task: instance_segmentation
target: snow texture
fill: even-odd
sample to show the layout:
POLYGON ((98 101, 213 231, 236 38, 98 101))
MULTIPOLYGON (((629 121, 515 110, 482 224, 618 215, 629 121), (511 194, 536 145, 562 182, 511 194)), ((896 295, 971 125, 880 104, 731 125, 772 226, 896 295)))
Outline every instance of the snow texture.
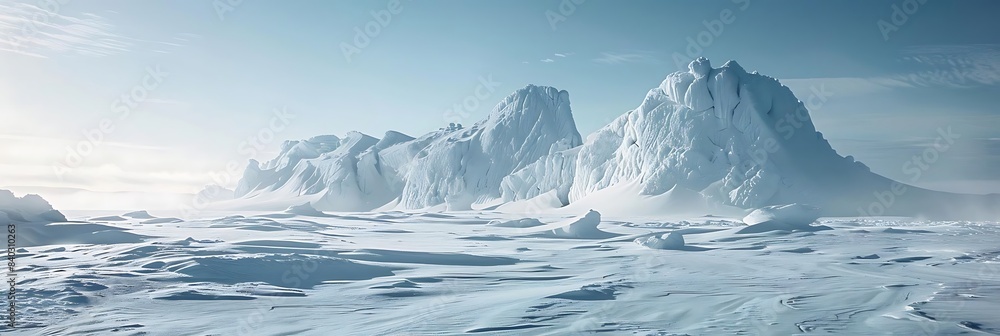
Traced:
MULTIPOLYGON (((738 218, 694 217, 676 221, 625 217, 605 218, 595 212, 572 218, 546 213, 527 218, 489 211, 445 214, 397 211, 316 217, 277 212, 226 212, 170 225, 136 225, 129 221, 104 223, 55 223, 42 243, 21 244, 37 237, 37 223, 18 223, 17 290, 18 328, 0 325, 2 335, 332 335, 584 335, 782 335, 805 334, 863 335, 924 335, 989 334, 999 330, 1000 293, 997 242, 1000 230, 996 222, 949 221, 941 222, 893 218, 824 218, 813 224, 833 228, 818 233, 773 231, 742 235, 738 218), (488 224, 504 222, 553 223, 528 229, 488 224)), ((75 220, 118 214, 119 212, 68 214, 75 220)))

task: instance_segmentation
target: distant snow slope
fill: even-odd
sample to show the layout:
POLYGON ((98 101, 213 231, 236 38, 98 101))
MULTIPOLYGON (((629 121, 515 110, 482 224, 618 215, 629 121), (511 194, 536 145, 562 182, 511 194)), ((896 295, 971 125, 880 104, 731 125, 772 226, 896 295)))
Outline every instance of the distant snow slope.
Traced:
POLYGON ((40 196, 33 194, 17 197, 10 191, 0 189, 0 224, 8 235, 8 243, 18 248, 58 244, 104 244, 133 243, 140 242, 144 237, 131 233, 127 229, 94 223, 67 222, 67 218, 40 196), (7 226, 13 224, 13 230, 7 226))
POLYGON ((20 221, 24 222, 33 221, 53 222, 60 221, 66 221, 65 216, 61 213, 53 208, 48 202, 38 195, 30 194, 20 197, 15 196, 11 191, 0 189, 0 220, 0 224, 6 225, 10 221, 20 221))
POLYGON ((416 139, 391 131, 381 140, 355 132, 343 137, 323 136, 301 141, 286 142, 277 158, 262 164, 252 161, 234 193, 244 208, 280 209, 310 201, 319 210, 342 211, 365 211, 379 208, 467 210, 471 208, 520 209, 572 205, 574 211, 592 208, 614 214, 633 214, 637 204, 645 207, 643 214, 706 213, 797 203, 819 206, 823 216, 896 215, 942 218, 991 218, 1000 201, 1000 195, 964 195, 936 192, 900 184, 873 173, 865 165, 838 154, 815 128, 804 104, 774 78, 747 72, 733 60, 715 69, 702 57, 689 64, 689 71, 672 73, 658 86, 649 91, 639 107, 623 115, 582 141, 574 124, 567 91, 530 85, 506 97, 487 118, 466 129, 452 125, 416 139))

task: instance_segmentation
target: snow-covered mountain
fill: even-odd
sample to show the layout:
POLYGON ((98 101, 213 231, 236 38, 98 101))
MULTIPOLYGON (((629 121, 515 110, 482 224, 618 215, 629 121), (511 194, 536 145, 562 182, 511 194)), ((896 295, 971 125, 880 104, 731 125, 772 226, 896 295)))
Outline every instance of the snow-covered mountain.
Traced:
POLYGON ((66 221, 66 217, 61 213, 53 208, 47 201, 38 195, 34 194, 30 194, 20 197, 15 196, 12 192, 8 190, 0 189, 0 225, 5 225, 10 221, 46 221, 51 222, 62 221, 66 221))
POLYGON ((513 93, 496 106, 487 118, 468 128, 454 125, 414 138, 390 130, 381 140, 355 131, 341 138, 332 135, 320 136, 301 141, 285 141, 277 157, 262 164, 252 159, 234 192, 242 207, 281 208, 310 201, 317 209, 335 211, 367 211, 387 205, 411 209, 444 205, 449 209, 469 209, 474 202, 501 198, 500 183, 506 176, 529 165, 556 148, 563 149, 579 146, 582 142, 571 113, 568 93, 554 88, 530 85, 513 93))
POLYGON ((421 208, 444 204, 450 209, 469 209, 473 203, 499 198, 501 181, 510 174, 524 168, 551 152, 553 148, 568 148, 580 145, 582 141, 572 117, 568 92, 553 88, 529 85, 507 97, 497 105, 486 119, 467 129, 453 133, 428 145, 408 173, 400 204, 403 208, 421 208))
POLYGON ((397 132, 388 132, 381 140, 358 132, 351 132, 342 138, 332 135, 317 136, 306 140, 284 142, 278 157, 262 164, 252 159, 235 190, 235 197, 250 201, 244 203, 267 208, 282 208, 309 201, 319 208, 335 211, 367 211, 385 204, 397 197, 400 189, 400 178, 394 173, 397 167, 386 167, 379 157, 382 151, 394 145, 414 140, 413 138, 397 132))
POLYGON ((957 218, 979 214, 1000 204, 998 195, 960 195, 926 190, 897 183, 871 172, 864 164, 838 154, 815 128, 804 104, 774 78, 747 72, 733 60, 715 69, 706 58, 692 61, 688 71, 672 73, 658 86, 649 91, 641 104, 582 141, 572 117, 567 91, 530 85, 503 99, 485 119, 468 128, 452 125, 415 139, 396 132, 388 132, 381 140, 359 133, 286 142, 277 158, 261 164, 252 160, 234 193, 240 203, 258 207, 283 208, 308 201, 320 210, 365 211, 380 208, 418 209, 441 206, 452 211, 503 203, 537 204, 633 211, 637 206, 665 213, 752 209, 773 205, 804 203, 818 206, 826 216, 894 215, 957 218))
MULTIPOLYGON (((943 217, 962 217, 976 214, 999 204, 997 196, 960 195, 930 191, 898 183, 873 173, 864 164, 839 155, 815 128, 803 103, 775 79, 755 73, 748 73, 733 60, 718 68, 712 68, 708 60, 701 57, 690 64, 689 71, 670 74, 659 86, 649 91, 641 105, 590 136, 582 148, 566 151, 565 155, 578 157, 575 166, 563 164, 562 169, 572 169, 574 177, 567 199, 572 203, 585 200, 595 193, 620 186, 641 196, 678 194, 693 195, 692 190, 703 196, 708 203, 747 209, 779 204, 806 203, 819 206, 827 216, 893 215, 943 217)), ((569 170, 534 174, 564 181, 569 170)), ((544 181, 531 184, 549 186, 544 181)))

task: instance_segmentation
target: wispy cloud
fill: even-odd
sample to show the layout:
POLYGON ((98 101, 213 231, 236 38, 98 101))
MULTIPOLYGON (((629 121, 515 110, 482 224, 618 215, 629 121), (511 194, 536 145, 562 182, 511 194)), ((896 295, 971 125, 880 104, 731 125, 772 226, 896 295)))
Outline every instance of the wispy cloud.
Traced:
POLYGON ((986 86, 1000 85, 1000 45, 968 45, 964 46, 929 46, 913 47, 905 50, 901 59, 903 69, 892 73, 870 77, 781 79, 781 82, 794 90, 798 94, 802 93, 807 96, 812 88, 821 87, 834 91, 839 95, 867 94, 892 89, 905 88, 938 87, 958 89, 986 86))
POLYGON ((547 59, 542 59, 541 62, 546 63, 552 63, 556 61, 550 58, 545 58, 547 59))
MULTIPOLYGON (((60 146, 73 144, 73 140, 39 136, 11 134, 0 134, 0 140, 4 140, 9 143, 17 143, 17 145, 26 145, 42 143, 60 146)), ((118 142, 108 141, 102 141, 102 146, 146 150, 153 150, 160 151, 169 150, 170 148, 158 146, 154 146, 138 144, 118 142)))
POLYGON ((1000 45, 934 45, 913 47, 906 50, 902 59, 906 66, 913 68, 912 72, 893 76, 890 78, 917 86, 925 87, 932 86, 941 86, 957 88, 963 88, 994 85, 1000 84, 1000 45))
POLYGON ((626 53, 614 52, 603 52, 601 56, 593 59, 594 62, 612 65, 628 63, 655 63, 657 60, 652 53, 644 52, 630 52, 626 53))
POLYGON ((11 52, 33 57, 46 57, 50 53, 70 53, 89 56, 104 56, 129 51, 130 44, 127 39, 113 32, 115 27, 102 17, 92 13, 83 13, 77 16, 70 16, 47 10, 31 4, 5 2, 0 4, 0 32, 4 37, 0 39, 0 51, 11 52))

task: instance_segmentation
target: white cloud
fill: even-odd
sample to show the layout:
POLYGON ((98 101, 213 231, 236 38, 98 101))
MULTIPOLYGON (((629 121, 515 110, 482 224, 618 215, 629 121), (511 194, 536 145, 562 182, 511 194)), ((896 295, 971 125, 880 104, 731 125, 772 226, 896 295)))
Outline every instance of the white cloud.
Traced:
POLYGON ((593 59, 594 62, 613 65, 615 64, 632 63, 655 63, 657 59, 652 54, 645 52, 623 53, 607 52, 603 52, 600 57, 593 59))
POLYGON ((923 87, 938 86, 957 88, 996 85, 1000 84, 1000 45, 932 45, 926 46, 912 47, 906 50, 902 60, 904 64, 914 68, 913 72, 891 76, 892 79, 923 87))
POLYGON ((549 58, 545 59, 542 59, 541 62, 546 63, 551 63, 556 62, 552 59, 548 59, 549 58))
POLYGON ((973 45, 969 46, 927 46, 910 48, 904 52, 903 62, 910 70, 886 75, 863 78, 859 77, 780 79, 781 83, 792 89, 798 97, 808 97, 812 88, 824 87, 840 96, 874 93, 891 89, 925 87, 968 88, 980 86, 1000 85, 1000 46, 992 45, 973 45))
POLYGON ((874 93, 888 90, 899 87, 911 87, 911 85, 901 81, 885 78, 839 77, 841 78, 808 78, 786 79, 778 79, 782 84, 790 88, 799 99, 804 99, 814 94, 812 90, 819 90, 831 92, 833 95, 843 97, 874 93))
POLYGON ((0 38, 0 50, 33 57, 46 57, 50 53, 70 53, 89 56, 103 56, 128 51, 130 44, 127 39, 113 32, 115 28, 102 17, 91 13, 83 13, 78 16, 69 16, 57 11, 51 11, 26 3, 8 3, 0 3, 0 31, 4 38, 0 38))

